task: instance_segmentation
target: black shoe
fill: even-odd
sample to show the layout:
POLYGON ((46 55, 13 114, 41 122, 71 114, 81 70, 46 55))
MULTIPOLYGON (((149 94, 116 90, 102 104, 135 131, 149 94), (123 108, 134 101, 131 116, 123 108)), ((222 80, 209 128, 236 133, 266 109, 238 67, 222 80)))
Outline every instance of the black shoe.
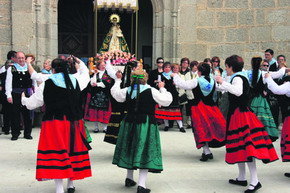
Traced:
POLYGON ((213 154, 212 153, 205 155, 209 158, 207 159, 213 159, 213 154))
POLYGON ((166 125, 164 128, 164 131, 168 131, 169 129, 168 125, 167 127, 166 125))
POLYGON ((259 181, 258 184, 255 186, 251 184, 249 185, 255 188, 251 190, 249 189, 248 189, 243 193, 254 193, 255 192, 262 187, 261 183, 259 181))
POLYGON ((32 140, 34 138, 31 136, 24 136, 25 139, 32 140))
POLYGON ((231 184, 243 186, 247 186, 248 185, 247 180, 245 180, 241 181, 237 179, 233 180, 235 179, 230 179, 229 182, 231 184))
POLYGON ((202 154, 202 155, 200 159, 200 161, 203 161, 204 162, 208 160, 209 159, 208 156, 203 153, 202 154))
POLYGON ((289 177, 290 177, 290 173, 284 173, 284 176, 289 177))
POLYGON ((96 133, 99 133, 99 129, 96 129, 92 132, 96 133))
POLYGON ((137 192, 138 193, 150 193, 151 191, 152 190, 139 186, 138 185, 137 192))
POLYGON ((11 133, 7 132, 4 132, 4 135, 9 135, 11 133))
POLYGON ((188 124, 187 129, 191 129, 192 127, 193 126, 189 125, 188 124))
POLYGON ((13 141, 18 140, 18 137, 13 136, 11 139, 13 141))
POLYGON ((67 189, 67 193, 74 193, 75 191, 75 187, 71 188, 69 188, 67 189))
POLYGON ((185 133, 186 132, 184 128, 182 126, 179 130, 181 131, 179 132, 185 133))
POLYGON ((125 181, 125 186, 127 187, 131 187, 136 185, 136 182, 135 181, 128 178, 126 178, 125 181))

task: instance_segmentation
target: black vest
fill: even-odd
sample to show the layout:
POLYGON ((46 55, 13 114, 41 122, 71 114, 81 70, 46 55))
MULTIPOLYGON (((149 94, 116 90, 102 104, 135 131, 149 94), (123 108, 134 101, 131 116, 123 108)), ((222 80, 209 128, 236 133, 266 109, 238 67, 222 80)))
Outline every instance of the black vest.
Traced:
MULTIPOLYGON (((239 77, 242 79, 243 83, 243 92, 241 96, 237 96, 233 94, 229 93, 228 92, 229 100, 229 116, 228 116, 229 118, 231 114, 233 114, 236 108, 239 108, 241 112, 244 112, 249 111, 249 102, 250 98, 249 96, 250 86, 248 81, 244 76, 238 75, 235 77, 239 77)), ((232 83, 233 79, 231 82, 232 83)))
POLYGON ((194 106, 199 105, 197 104, 201 101, 206 105, 213 106, 217 105, 216 104, 213 99, 213 97, 215 90, 215 85, 214 83, 214 88, 212 90, 209 95, 205 96, 203 94, 199 85, 195 88, 192 90, 195 100, 192 100, 191 104, 194 106))
POLYGON ((144 123, 145 123, 148 116, 149 116, 149 119, 150 123, 156 123, 155 116, 155 107, 157 103, 155 102, 153 98, 151 89, 147 89, 145 90, 139 94, 139 98, 137 102, 136 98, 132 99, 131 98, 129 94, 127 92, 126 101, 127 111, 127 115, 125 119, 127 122, 144 123))
POLYGON ((22 89, 31 88, 32 86, 32 79, 29 77, 31 77, 29 72, 27 71, 17 71, 17 69, 13 66, 12 65, 11 70, 13 76, 12 81, 12 88, 24 88, 22 89))
POLYGON ((64 115, 68 120, 73 121, 80 120, 82 117, 81 100, 80 95, 81 97, 81 92, 78 84, 77 82, 76 89, 70 90, 56 86, 51 79, 49 79, 45 81, 45 85, 44 89, 43 94, 44 103, 46 108, 45 114, 43 118, 43 120, 54 120, 52 119, 64 120, 64 115))

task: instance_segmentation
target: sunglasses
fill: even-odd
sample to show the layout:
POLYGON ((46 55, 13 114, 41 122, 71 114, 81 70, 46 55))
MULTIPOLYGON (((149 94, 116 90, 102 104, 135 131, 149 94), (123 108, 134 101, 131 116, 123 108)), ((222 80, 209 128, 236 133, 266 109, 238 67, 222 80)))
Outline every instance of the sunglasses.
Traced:
POLYGON ((212 62, 217 62, 218 63, 220 61, 214 61, 212 62))
POLYGON ((263 65, 261 66, 267 67, 270 65, 263 65))
POLYGON ((159 61, 156 63, 165 63, 163 61, 159 61))

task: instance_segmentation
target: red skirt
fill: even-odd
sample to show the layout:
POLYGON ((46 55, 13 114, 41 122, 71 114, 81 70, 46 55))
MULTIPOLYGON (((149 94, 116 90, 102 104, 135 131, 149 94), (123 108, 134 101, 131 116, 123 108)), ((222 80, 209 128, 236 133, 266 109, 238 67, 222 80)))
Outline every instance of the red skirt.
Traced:
POLYGON ((172 120, 182 120, 182 114, 179 108, 159 108, 157 105, 155 111, 155 116, 157 119, 172 120))
POLYGON ((89 103, 90 103, 91 95, 89 92, 87 95, 87 100, 85 106, 85 112, 84 119, 88 121, 95 122, 99 122, 103 123, 108 124, 110 119, 111 113, 111 105, 109 105, 109 107, 108 111, 100 109, 98 109, 90 108, 89 103))
POLYGON ((227 133, 226 148, 226 154, 225 161, 230 164, 233 164, 241 162, 251 162, 253 158, 259 159, 263 161, 264 163, 268 163, 273 161, 278 160, 278 157, 271 140, 263 125, 256 115, 250 111, 244 112, 240 112, 238 107, 231 116, 229 126, 227 133))
POLYGON ((281 151, 282 161, 285 162, 289 162, 290 160, 290 116, 289 116, 285 118, 283 125, 281 136, 281 144, 280 142, 281 147, 281 151))
POLYGON ((71 180, 77 180, 92 176, 91 169, 90 160, 88 152, 90 148, 86 141, 86 134, 83 121, 81 120, 72 122, 65 120, 53 120, 49 121, 43 121, 41 129, 37 156, 36 179, 40 181, 48 179, 61 179, 68 178, 71 180))
POLYGON ((226 121, 223 116, 221 112, 217 106, 211 106, 205 105, 202 101, 200 102, 199 102, 197 106, 192 106, 191 109, 191 116, 192 124, 194 131, 194 135, 196 143, 196 145, 198 149, 205 145, 206 142, 208 142, 209 147, 220 147, 225 145, 226 131, 226 121))

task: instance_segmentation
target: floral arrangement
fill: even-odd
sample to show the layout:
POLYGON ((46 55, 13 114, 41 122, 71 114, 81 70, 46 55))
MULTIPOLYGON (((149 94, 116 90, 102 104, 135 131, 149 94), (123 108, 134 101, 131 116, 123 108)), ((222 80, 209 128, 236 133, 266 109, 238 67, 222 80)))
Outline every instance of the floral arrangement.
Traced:
POLYGON ((105 59, 110 58, 111 60, 111 64, 115 66, 123 66, 129 62, 131 61, 135 61, 137 60, 134 54, 133 55, 130 53, 124 52, 120 50, 116 50, 112 51, 104 52, 101 54, 97 54, 96 57, 97 60, 107 60, 105 59))

